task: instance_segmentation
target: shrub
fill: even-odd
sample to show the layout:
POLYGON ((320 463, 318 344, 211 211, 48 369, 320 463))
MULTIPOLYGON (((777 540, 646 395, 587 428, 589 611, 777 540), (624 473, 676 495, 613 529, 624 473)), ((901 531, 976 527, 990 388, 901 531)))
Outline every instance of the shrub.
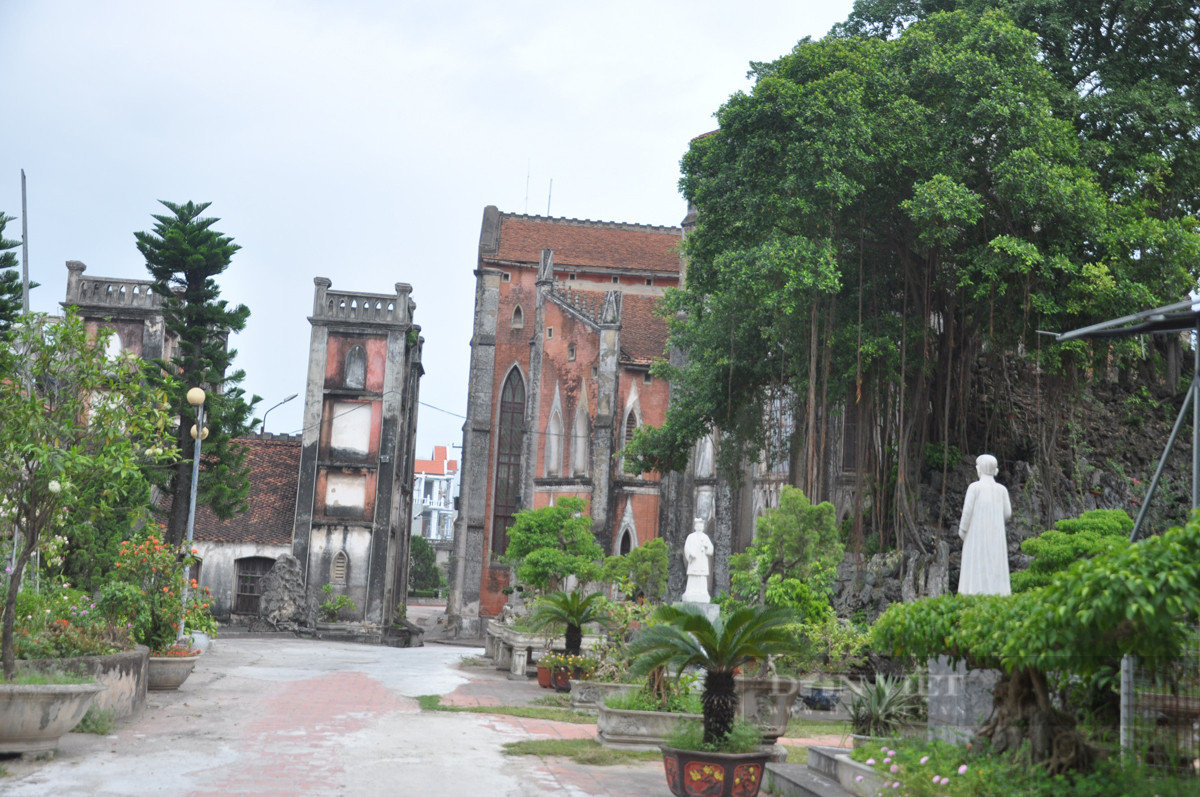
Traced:
POLYGON ((919 696, 908 679, 892 679, 886 676, 878 676, 875 683, 861 686, 851 683, 850 719, 853 732, 864 736, 888 737, 896 735, 904 723, 916 719, 921 713, 921 704, 919 696))
POLYGON ((1125 510, 1091 510, 1075 519, 1064 519, 1057 522, 1055 528, 1022 542, 1021 547, 1025 553, 1034 557, 1028 569, 1012 574, 1012 591, 1015 593, 1050 585, 1054 575, 1065 570, 1076 561, 1092 558, 1097 555, 1121 550, 1129 544, 1128 537, 1134 525, 1125 510))
POLYGON ((357 607, 354 601, 346 595, 333 595, 334 587, 330 583, 322 586, 322 591, 327 599, 321 603, 319 608, 322 618, 327 622, 336 622, 340 613, 344 610, 356 611, 357 607))
POLYGON ((556 589, 572 574, 582 583, 595 580, 600 575, 603 552, 592 534, 590 517, 585 514, 586 504, 579 498, 562 498, 556 505, 518 512, 508 533, 509 541, 505 556, 506 560, 517 565, 517 576, 524 583, 543 590, 556 589))
POLYGON ((604 578, 619 585, 623 593, 631 597, 641 597, 653 603, 659 603, 665 596, 667 587, 668 551, 665 541, 660 538, 656 538, 622 556, 609 557, 604 563, 604 578))

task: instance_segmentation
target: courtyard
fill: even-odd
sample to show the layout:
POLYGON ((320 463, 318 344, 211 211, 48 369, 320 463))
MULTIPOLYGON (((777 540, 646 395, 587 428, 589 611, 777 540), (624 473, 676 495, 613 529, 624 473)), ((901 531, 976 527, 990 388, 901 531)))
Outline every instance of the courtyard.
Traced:
POLYGON ((151 692, 143 715, 106 736, 73 733, 63 738, 54 760, 28 762, 15 759, 3 762, 10 776, 0 781, 0 793, 15 795, 270 795, 536 795, 541 794, 639 796, 668 795, 660 762, 589 768, 562 759, 503 755, 503 744, 522 740, 588 737, 595 733, 594 726, 480 713, 420 711, 417 696, 440 694, 445 705, 499 705, 538 697, 536 684, 511 684, 493 668, 468 666, 482 650, 438 645, 405 649, 303 640, 277 636, 220 638, 178 692, 151 692))

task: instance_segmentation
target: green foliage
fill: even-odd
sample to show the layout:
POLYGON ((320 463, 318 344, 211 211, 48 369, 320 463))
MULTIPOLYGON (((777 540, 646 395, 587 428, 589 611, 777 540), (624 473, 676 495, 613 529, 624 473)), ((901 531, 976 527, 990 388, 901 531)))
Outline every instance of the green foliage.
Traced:
POLYGON ((320 605, 319 609, 322 619, 327 622, 336 622, 342 610, 357 611, 356 603, 347 595, 333 595, 334 587, 330 583, 322 586, 322 593, 327 597, 320 605))
POLYGON ((7 332, 22 311, 22 293, 21 274, 17 268, 18 262, 15 253, 10 251, 21 245, 19 241, 4 239, 4 233, 7 223, 16 220, 0 211, 0 338, 6 337, 7 332))
POLYGON ((50 583, 44 585, 40 593, 26 588, 18 595, 14 633, 15 653, 17 659, 57 659, 91 655, 104 655, 130 648, 132 643, 127 626, 111 626, 89 595, 78 590, 56 586, 50 583))
POLYGON ((590 517, 585 514, 586 504, 579 498, 562 498, 556 505, 518 512, 509 531, 509 541, 505 559, 517 565, 517 577, 524 583, 543 590, 556 589, 570 575, 574 575, 582 584, 600 577, 603 552, 592 534, 590 517))
POLYGON ((95 683, 95 679, 89 675, 79 675, 75 673, 53 669, 46 670, 23 670, 7 682, 19 685, 74 685, 95 683))
POLYGON ((567 757, 579 764, 597 766, 624 764, 646 761, 662 761, 662 754, 658 750, 650 751, 636 751, 615 750, 603 747, 592 739, 548 739, 544 740, 528 740, 503 744, 503 755, 522 755, 567 757))
POLYGON ((897 735, 905 722, 915 720, 922 714, 920 697, 912 683, 906 678, 893 679, 883 675, 878 675, 874 684, 849 684, 851 692, 850 705, 850 723, 855 734, 879 737, 889 737, 897 735))
POLYGON ((1009 797, 1020 794, 1024 797, 1184 797, 1195 793, 1195 780, 1191 778, 1172 778, 1158 773, 1131 757, 1119 756, 1098 763, 1093 772, 1051 776, 1043 768, 1030 764, 1028 745, 1014 756, 993 754, 990 744, 977 742, 968 748, 941 743, 905 739, 884 750, 879 746, 860 747, 849 753, 854 760, 871 765, 890 785, 898 780, 903 788, 896 791, 914 797, 1009 797), (889 771, 893 764, 897 766, 896 774, 889 771))
POLYGON ((605 580, 618 584, 623 592, 630 597, 641 597, 653 603, 659 603, 666 595, 668 571, 668 550, 665 541, 660 538, 654 538, 643 545, 633 549, 627 555, 610 557, 604 562, 603 575, 605 580))
POLYGON ((132 356, 109 358, 105 353, 106 333, 102 331, 94 337, 70 308, 63 318, 52 323, 43 315, 28 315, 10 331, 10 346, 0 348, 0 371, 8 374, 0 383, 0 527, 12 528, 21 548, 8 588, 3 627, 3 663, 6 677, 12 677, 15 658, 12 644, 16 602, 22 575, 32 554, 50 544, 73 520, 106 518, 129 497, 122 490, 141 467, 170 456, 165 404, 166 390, 145 383, 132 356))
POLYGON ((122 542, 118 559, 108 582, 103 589, 99 608, 111 622, 128 625, 136 643, 148 646, 154 655, 161 655, 174 646, 180 634, 179 623, 184 620, 184 632, 201 631, 215 636, 216 627, 210 609, 211 596, 206 588, 196 589, 194 585, 188 596, 186 616, 184 609, 184 591, 185 567, 196 564, 191 552, 184 552, 163 542, 161 526, 147 525, 122 542))
POLYGON ((706 738, 704 724, 693 721, 682 721, 677 723, 666 739, 666 747, 691 751, 725 753, 749 753, 757 750, 762 741, 762 731, 756 725, 738 718, 727 733, 712 742, 706 738))
POLYGON ((697 714, 702 714, 702 707, 699 695, 680 690, 673 690, 668 693, 665 707, 659 697, 651 693, 649 689, 644 688, 634 691, 609 695, 605 699, 605 703, 608 707, 620 710, 648 711, 697 714))
POLYGON ((595 716, 587 713, 547 707, 521 706, 442 706, 440 695, 424 695, 417 698, 420 709, 428 711, 459 712, 507 715, 526 718, 567 722, 577 724, 595 724, 595 716))
POLYGON ((818 621, 832 612, 827 598, 844 551, 836 525, 836 510, 828 501, 813 506, 802 491, 790 486, 783 486, 779 508, 767 510, 758 520, 756 538, 746 551, 731 558, 733 594, 744 600, 753 599, 762 604, 793 608, 802 617, 818 621))
POLYGON ((924 660, 941 655, 970 662, 974 666, 1004 668, 1032 667, 1043 672, 1062 672, 1090 676, 1127 653, 1141 658, 1148 666, 1175 658, 1200 617, 1200 561, 1194 553, 1200 549, 1200 516, 1186 525, 1074 564, 1055 576, 1049 585, 1009 596, 955 595, 890 606, 872 628, 872 644, 882 652, 924 660))
POLYGON ((436 563, 436 554, 431 544, 425 538, 414 534, 411 538, 411 545, 409 565, 409 590, 437 590, 441 585, 443 579, 436 563))
POLYGON ((246 374, 231 367, 237 352, 227 346, 231 334, 242 331, 251 312, 243 305, 232 306, 221 298, 216 278, 228 268, 239 246, 212 227, 219 219, 200 216, 211 203, 161 203, 172 212, 152 217, 157 221, 152 231, 135 233, 139 252, 143 255, 153 281, 151 289, 162 298, 162 310, 167 331, 178 336, 178 347, 169 360, 146 363, 144 376, 153 384, 160 384, 168 391, 171 413, 179 419, 175 434, 182 459, 171 470, 149 469, 146 475, 173 497, 166 540, 178 545, 183 539, 189 502, 193 441, 189 433, 195 422, 195 410, 186 402, 186 391, 195 386, 205 387, 204 421, 211 434, 204 440, 198 499, 223 521, 246 511, 250 483, 245 447, 234 441, 253 429, 251 414, 260 397, 247 399, 239 386, 246 374))
POLYGON ((600 593, 591 593, 584 597, 579 590, 568 592, 554 592, 539 598, 529 618, 529 627, 536 631, 552 626, 566 626, 565 648, 568 654, 579 654, 581 646, 583 626, 590 624, 607 625, 609 621, 608 600, 600 593))
POLYGON ((1012 574, 1012 592, 1018 593, 1049 585, 1055 575, 1079 560, 1092 558, 1100 554, 1121 550, 1129 544, 1128 539, 1133 527, 1133 522, 1124 510, 1092 510, 1075 519, 1064 519, 1057 522, 1055 528, 1022 542, 1022 550, 1034 558, 1028 569, 1012 574))
POLYGON ((100 709, 93 703, 88 709, 84 717, 72 731, 76 733, 86 733, 105 736, 111 733, 114 727, 116 713, 115 709, 100 709))
POLYGON ((924 462, 926 468, 933 471, 941 471, 946 467, 952 467, 963 459, 957 446, 945 446, 941 443, 926 443, 924 462))

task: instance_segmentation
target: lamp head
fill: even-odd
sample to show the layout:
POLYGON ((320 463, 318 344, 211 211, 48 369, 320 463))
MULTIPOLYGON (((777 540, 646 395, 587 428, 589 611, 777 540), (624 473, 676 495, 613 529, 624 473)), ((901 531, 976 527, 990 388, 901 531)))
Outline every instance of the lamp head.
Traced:
POLYGON ((187 402, 193 406, 199 406, 203 404, 206 398, 205 392, 200 387, 193 387, 186 393, 187 402))

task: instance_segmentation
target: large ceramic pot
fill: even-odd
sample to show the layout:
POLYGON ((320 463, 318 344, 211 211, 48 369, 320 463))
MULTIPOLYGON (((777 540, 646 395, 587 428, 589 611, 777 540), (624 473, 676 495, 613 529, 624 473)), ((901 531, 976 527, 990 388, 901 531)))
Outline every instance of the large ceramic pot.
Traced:
POLYGON ((792 708, 799 692, 800 684, 795 679, 776 677, 756 677, 737 675, 735 681, 739 702, 739 713, 743 720, 759 727, 765 743, 774 744, 786 731, 792 708))
POLYGON ((757 797, 763 780, 768 754, 760 751, 742 754, 725 754, 680 750, 665 746, 661 747, 668 786, 675 797, 757 797))
POLYGON ((60 738, 74 728, 83 718, 96 695, 105 689, 101 684, 32 685, 0 684, 0 753, 34 753, 54 750, 60 738))
POLYGON ((551 688, 551 672, 548 667, 538 666, 537 669, 537 679, 538 683, 541 688, 551 688))
POLYGON ((149 659, 149 667, 148 688, 152 691, 176 690, 187 680, 200 654, 196 655, 184 657, 179 656, 157 657, 152 655, 149 659))

